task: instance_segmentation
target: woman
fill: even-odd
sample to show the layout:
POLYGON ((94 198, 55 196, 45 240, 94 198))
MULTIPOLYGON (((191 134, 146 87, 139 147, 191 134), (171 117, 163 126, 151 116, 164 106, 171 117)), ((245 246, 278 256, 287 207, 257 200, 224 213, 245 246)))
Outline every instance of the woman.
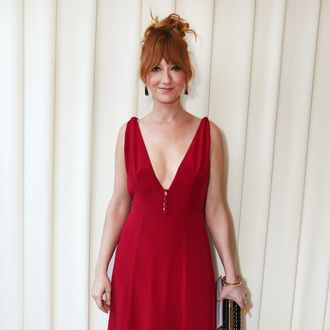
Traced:
POLYGON ((152 96, 153 110, 141 120, 134 116, 120 128, 116 148, 115 176, 114 191, 107 210, 100 252, 96 267, 92 293, 98 307, 105 312, 110 311, 108 329, 113 330, 186 329, 215 330, 215 301, 226 298, 235 300, 246 314, 247 303, 247 289, 239 277, 235 260, 234 239, 225 205, 223 189, 223 146, 219 128, 205 116, 201 119, 187 112, 181 104, 182 93, 188 94, 192 71, 185 36, 187 32, 195 33, 179 15, 173 14, 158 22, 157 16, 145 32, 142 47, 140 66, 140 75, 145 85, 145 94, 152 96), (207 234, 206 224, 209 230, 225 270, 226 282, 220 296, 216 297, 216 281, 207 234), (117 243, 118 243, 111 283, 107 275, 107 269, 117 243))

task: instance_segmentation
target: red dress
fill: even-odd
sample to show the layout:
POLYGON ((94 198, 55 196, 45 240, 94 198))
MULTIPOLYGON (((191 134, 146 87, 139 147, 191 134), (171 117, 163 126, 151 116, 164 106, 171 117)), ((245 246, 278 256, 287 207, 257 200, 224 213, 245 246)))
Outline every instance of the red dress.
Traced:
POLYGON ((140 129, 137 117, 133 116, 127 123, 125 134, 125 162, 127 174, 127 188, 132 200, 131 209, 123 226, 117 247, 111 282, 111 307, 109 315, 108 330, 216 330, 216 282, 205 222, 205 204, 209 179, 210 125, 207 116, 203 117, 169 188, 164 189, 155 175, 140 129))

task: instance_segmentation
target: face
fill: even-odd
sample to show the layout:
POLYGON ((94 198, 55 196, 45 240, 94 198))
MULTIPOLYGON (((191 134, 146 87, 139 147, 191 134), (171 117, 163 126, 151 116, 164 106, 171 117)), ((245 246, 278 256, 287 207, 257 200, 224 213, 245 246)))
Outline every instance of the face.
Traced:
POLYGON ((153 68, 151 70, 147 76, 147 86, 149 91, 152 95, 154 102, 167 103, 172 103, 180 99, 181 94, 185 86, 185 76, 181 68, 174 64, 170 63, 166 63, 164 57, 159 64, 153 68))

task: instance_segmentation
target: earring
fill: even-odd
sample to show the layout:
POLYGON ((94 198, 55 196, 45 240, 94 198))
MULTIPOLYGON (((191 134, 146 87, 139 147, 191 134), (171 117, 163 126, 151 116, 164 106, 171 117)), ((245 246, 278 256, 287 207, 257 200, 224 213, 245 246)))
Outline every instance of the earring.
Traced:
POLYGON ((145 94, 146 96, 149 95, 147 86, 145 86, 145 94))
POLYGON ((186 88, 184 94, 188 95, 188 90, 186 88))

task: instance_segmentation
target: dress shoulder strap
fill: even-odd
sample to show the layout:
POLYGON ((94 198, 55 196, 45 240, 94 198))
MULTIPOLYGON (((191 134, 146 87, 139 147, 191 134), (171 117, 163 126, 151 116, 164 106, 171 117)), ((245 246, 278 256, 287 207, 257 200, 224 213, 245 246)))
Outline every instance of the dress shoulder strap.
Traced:
POLYGON ((203 132, 204 148, 204 156, 206 160, 210 160, 210 146, 211 142, 210 131, 210 124, 209 119, 206 115, 205 118, 205 124, 203 132))
POLYGON ((125 130, 124 147, 124 152, 126 171, 127 175, 129 175, 132 164, 131 163, 132 154, 134 153, 135 130, 134 128, 135 128, 134 122, 135 116, 133 116, 127 121, 125 130))

